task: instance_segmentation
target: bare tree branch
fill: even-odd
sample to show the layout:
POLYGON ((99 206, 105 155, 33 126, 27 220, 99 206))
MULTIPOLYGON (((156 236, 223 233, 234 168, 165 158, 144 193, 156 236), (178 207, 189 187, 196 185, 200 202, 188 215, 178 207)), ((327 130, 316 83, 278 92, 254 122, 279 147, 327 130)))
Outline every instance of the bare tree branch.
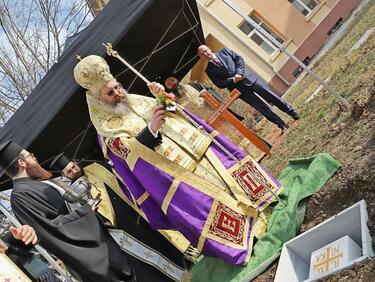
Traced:
POLYGON ((66 38, 75 34, 85 28, 92 19, 90 11, 85 0, 0 0, 0 121, 0 125, 14 113, 52 66, 57 61, 63 50, 66 38))

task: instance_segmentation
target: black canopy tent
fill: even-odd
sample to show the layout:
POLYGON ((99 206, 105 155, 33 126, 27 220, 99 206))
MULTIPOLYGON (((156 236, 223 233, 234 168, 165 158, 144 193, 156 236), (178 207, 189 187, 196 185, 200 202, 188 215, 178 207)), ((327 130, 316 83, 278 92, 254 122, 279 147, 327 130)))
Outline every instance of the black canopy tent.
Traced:
MULTIPOLYGON (((101 43, 111 42, 115 50, 150 80, 157 79, 160 74, 170 73, 181 79, 197 61, 196 49, 204 41, 195 0, 112 0, 84 31, 79 34, 64 52, 57 63, 50 70, 24 103, 0 131, 0 143, 11 139, 35 154, 38 158, 39 162, 48 164, 52 157, 64 150, 68 156, 79 160, 84 159, 101 159, 102 155, 98 146, 95 129, 90 124, 84 92, 74 81, 73 70, 77 62, 77 55, 83 57, 92 54, 100 55, 106 58, 105 49, 101 43)), ((122 64, 111 57, 107 58, 112 72, 130 93, 149 95, 147 86, 122 64)), ((0 190, 8 189, 10 185, 2 183, 7 179, 3 176, 0 190)))

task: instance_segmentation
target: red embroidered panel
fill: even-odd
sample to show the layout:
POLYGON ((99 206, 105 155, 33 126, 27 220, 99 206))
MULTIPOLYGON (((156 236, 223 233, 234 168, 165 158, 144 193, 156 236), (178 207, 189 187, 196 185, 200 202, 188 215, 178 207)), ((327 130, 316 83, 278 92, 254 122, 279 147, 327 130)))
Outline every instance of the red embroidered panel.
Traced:
POLYGON ((246 216, 238 213, 223 204, 219 202, 215 214, 213 222, 209 229, 209 233, 213 234, 236 244, 243 245, 243 240, 246 218, 246 216))
POLYGON ((255 201, 262 197, 264 194, 273 189, 273 186, 269 182, 261 173, 251 160, 242 166, 232 173, 232 175, 235 180, 252 201, 255 201), (267 185, 268 189, 264 187, 267 185))
POLYGON ((120 139, 121 138, 109 138, 107 144, 111 151, 112 151, 116 154, 124 158, 124 159, 128 156, 129 152, 129 151, 122 143, 120 139))

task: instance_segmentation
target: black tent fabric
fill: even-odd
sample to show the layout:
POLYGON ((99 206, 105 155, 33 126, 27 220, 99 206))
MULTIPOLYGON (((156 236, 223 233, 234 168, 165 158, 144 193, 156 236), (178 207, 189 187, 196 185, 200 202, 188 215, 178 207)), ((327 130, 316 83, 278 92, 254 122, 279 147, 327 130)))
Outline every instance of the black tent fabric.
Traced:
MULTIPOLYGON (((115 50, 150 80, 154 80, 164 73, 172 73, 181 80, 197 61, 196 49, 204 40, 195 0, 111 0, 105 8, 93 21, 87 28, 72 38, 63 54, 38 85, 24 103, 0 131, 0 144, 10 139, 32 152, 37 156, 40 163, 48 165, 53 156, 64 151, 68 157, 79 159, 97 160, 102 158, 96 139, 96 132, 90 124, 84 92, 74 81, 73 70, 77 62, 77 55, 84 57, 91 54, 106 56, 102 43, 112 43, 115 50)), ((107 58, 113 73, 130 93, 149 95, 146 85, 129 70, 114 58, 107 58)), ((9 189, 9 183, 4 183, 5 177, 3 177, 0 190, 9 189)))

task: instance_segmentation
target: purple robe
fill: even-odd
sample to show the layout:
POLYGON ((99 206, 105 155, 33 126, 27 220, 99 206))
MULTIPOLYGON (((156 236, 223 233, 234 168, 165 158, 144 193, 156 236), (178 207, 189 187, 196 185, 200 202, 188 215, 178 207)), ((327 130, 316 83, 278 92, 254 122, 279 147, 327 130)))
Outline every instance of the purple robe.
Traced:
MULTIPOLYGON (((134 146, 129 150, 123 146, 119 138, 104 138, 99 136, 100 145, 113 164, 114 170, 122 183, 121 187, 127 198, 142 210, 153 229, 172 229, 180 231, 187 239, 205 255, 219 257, 229 263, 236 265, 242 265, 247 263, 251 254, 253 238, 253 228, 257 215, 256 209, 242 203, 204 179, 177 165, 138 142, 134 140, 134 146), (128 165, 128 159, 132 159, 132 165, 128 165)), ((213 142, 209 147, 223 167, 229 170, 240 161, 248 157, 245 153, 221 135, 217 134, 214 138, 237 159, 233 160, 213 142)), ((187 114, 210 133, 215 130, 186 110, 187 114)), ((244 199, 252 191, 245 185, 244 190, 239 192, 244 199)), ((243 175, 242 164, 237 170, 228 174, 235 178, 238 169, 243 175)), ((258 205, 261 207, 270 202, 272 195, 258 205)), ((277 184, 272 187, 277 190, 281 188, 277 181, 272 179, 277 184)), ((254 182, 249 186, 258 189, 254 182)))

